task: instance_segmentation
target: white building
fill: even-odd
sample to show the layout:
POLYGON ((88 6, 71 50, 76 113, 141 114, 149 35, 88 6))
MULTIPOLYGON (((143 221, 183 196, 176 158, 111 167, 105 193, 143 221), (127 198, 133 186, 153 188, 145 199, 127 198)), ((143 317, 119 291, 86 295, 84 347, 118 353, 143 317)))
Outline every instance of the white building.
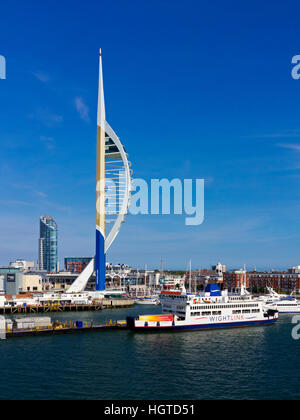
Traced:
POLYGON ((28 261, 20 259, 15 260, 17 261, 11 262, 10 263, 10 267, 15 268, 17 268, 23 271, 29 271, 34 269, 35 265, 33 261, 28 261))

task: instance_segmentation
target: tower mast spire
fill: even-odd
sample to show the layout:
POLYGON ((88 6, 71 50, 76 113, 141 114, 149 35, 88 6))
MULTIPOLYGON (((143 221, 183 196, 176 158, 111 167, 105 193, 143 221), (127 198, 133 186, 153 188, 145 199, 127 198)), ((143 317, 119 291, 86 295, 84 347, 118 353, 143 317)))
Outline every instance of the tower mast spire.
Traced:
POLYGON ((96 290, 98 291, 105 290, 105 267, 106 263, 105 248, 105 133, 106 117, 105 112, 104 91, 103 82, 102 59, 101 49, 100 48, 99 67, 99 81, 98 102, 97 125, 97 175, 96 182, 97 180, 96 189, 96 253, 95 262, 96 284, 96 290))

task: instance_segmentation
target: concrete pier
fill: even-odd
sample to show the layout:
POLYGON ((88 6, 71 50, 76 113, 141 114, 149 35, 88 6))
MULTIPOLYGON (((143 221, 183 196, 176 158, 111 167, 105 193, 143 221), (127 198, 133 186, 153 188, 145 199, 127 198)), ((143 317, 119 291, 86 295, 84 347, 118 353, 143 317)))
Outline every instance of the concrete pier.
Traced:
POLYGON ((70 322, 62 323, 54 323, 47 327, 37 327, 29 329, 16 329, 10 330, 9 328, 6 332, 6 339, 13 338, 23 337, 27 337, 48 335, 61 335, 68 334, 81 333, 102 332, 110 330, 128 330, 126 322, 114 321, 110 321, 104 324, 82 323, 82 327, 77 325, 79 324, 70 322))

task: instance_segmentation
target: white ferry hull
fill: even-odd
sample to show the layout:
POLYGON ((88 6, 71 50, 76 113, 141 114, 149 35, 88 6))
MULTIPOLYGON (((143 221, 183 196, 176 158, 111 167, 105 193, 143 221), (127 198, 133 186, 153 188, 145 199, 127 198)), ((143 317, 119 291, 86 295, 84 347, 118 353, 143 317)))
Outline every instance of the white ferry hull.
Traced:
POLYGON ((187 331, 196 330, 225 329, 232 328, 265 326, 274 324, 278 319, 278 315, 277 313, 273 315, 262 319, 248 319, 242 316, 238 320, 237 318, 226 321, 210 320, 204 320, 201 322, 173 321, 149 322, 141 321, 131 317, 127 317, 127 326, 131 329, 135 331, 147 332, 170 331, 187 331))
POLYGON ((296 310, 283 310, 279 308, 278 309, 278 313, 281 314, 289 314, 291 315, 296 314, 300 314, 300 308, 296 310))
POLYGON ((289 315, 296 314, 300 314, 300 306, 299 302, 295 301, 294 303, 288 303, 281 301, 276 301, 266 305, 266 307, 268 307, 271 309, 277 310, 279 314, 291 314, 289 315))

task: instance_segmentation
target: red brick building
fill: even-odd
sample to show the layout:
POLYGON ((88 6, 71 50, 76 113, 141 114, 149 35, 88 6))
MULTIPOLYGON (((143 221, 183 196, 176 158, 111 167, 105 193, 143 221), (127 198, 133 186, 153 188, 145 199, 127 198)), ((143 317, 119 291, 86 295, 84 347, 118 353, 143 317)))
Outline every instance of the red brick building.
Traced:
POLYGON ((241 270, 239 271, 227 272, 223 274, 224 280, 224 289, 229 289, 230 291, 234 291, 240 288, 245 280, 247 289, 251 290, 255 290, 266 289, 267 286, 271 287, 275 290, 280 292, 290 293, 295 290, 300 293, 300 273, 295 273, 286 271, 282 271, 274 272, 276 271, 264 272, 245 272, 241 270))
POLYGON ((235 270, 237 271, 227 272, 223 273, 223 279, 224 289, 227 289, 231 291, 235 291, 236 289, 240 289, 242 285, 245 285, 247 289, 248 288, 250 287, 249 276, 249 274, 242 270, 235 270))
POLYGON ((256 287, 257 289, 264 288, 269 286, 278 291, 289 293, 293 292, 295 289, 298 293, 300 290, 300 273, 282 272, 276 272, 270 271, 272 272, 252 272, 248 273, 249 277, 250 288, 253 289, 256 287))
POLYGON ((72 273, 76 273, 80 274, 85 268, 89 263, 91 260, 91 258, 83 258, 81 257, 77 258, 71 257, 73 258, 65 258, 65 270, 72 273))

